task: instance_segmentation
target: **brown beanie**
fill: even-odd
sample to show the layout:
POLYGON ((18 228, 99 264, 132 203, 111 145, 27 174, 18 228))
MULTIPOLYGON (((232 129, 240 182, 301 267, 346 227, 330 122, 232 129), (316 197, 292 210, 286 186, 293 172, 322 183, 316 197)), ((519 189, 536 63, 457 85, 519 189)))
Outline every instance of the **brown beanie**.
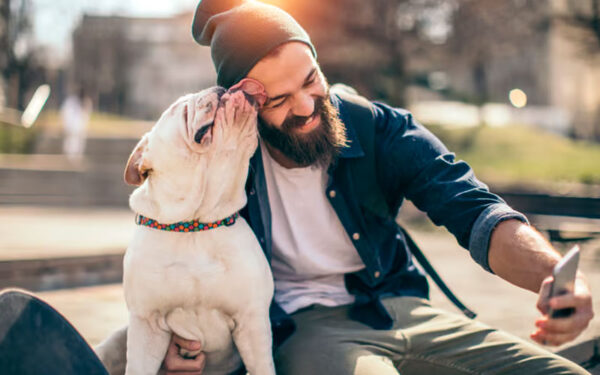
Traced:
POLYGON ((202 45, 210 46, 212 58, 217 74, 217 84, 224 87, 229 88, 244 78, 257 62, 275 48, 287 42, 297 41, 307 43, 316 59, 316 52, 306 31, 286 12, 274 6, 251 0, 201 0, 198 4, 192 25, 192 35, 197 42, 202 45))

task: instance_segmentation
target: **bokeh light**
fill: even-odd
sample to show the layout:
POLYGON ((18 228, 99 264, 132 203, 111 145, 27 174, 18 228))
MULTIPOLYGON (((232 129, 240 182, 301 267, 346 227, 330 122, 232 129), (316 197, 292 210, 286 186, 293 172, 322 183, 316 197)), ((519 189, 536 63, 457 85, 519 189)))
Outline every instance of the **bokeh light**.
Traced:
POLYGON ((512 89, 509 93, 509 99, 512 105, 517 108, 522 108, 526 106, 527 102, 527 96, 523 90, 516 88, 517 89, 512 89))

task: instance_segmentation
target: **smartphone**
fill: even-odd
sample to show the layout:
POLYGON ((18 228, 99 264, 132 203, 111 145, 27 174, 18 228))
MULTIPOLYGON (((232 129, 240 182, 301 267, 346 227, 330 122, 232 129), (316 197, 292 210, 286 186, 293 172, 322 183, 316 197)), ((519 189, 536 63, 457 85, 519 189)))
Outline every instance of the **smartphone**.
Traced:
MULTIPOLYGON (((553 270, 553 280, 549 297, 550 298, 571 292, 573 292, 575 279, 579 261, 580 250, 578 244, 568 251, 566 255, 557 263, 553 270)), ((567 317, 574 313, 575 309, 573 308, 567 308, 556 310, 549 309, 549 316, 553 318, 562 318, 567 317)))

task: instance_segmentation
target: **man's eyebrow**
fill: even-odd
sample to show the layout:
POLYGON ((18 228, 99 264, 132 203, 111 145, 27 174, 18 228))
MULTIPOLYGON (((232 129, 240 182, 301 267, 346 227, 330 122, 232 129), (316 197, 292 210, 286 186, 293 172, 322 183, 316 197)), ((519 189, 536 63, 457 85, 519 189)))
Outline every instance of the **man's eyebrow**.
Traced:
MULTIPOLYGON (((291 95, 290 93, 286 93, 270 98, 268 98, 268 101, 271 102, 278 100, 291 95)), ((304 84, 306 84, 316 72, 317 68, 315 66, 307 75, 304 81, 304 84)))

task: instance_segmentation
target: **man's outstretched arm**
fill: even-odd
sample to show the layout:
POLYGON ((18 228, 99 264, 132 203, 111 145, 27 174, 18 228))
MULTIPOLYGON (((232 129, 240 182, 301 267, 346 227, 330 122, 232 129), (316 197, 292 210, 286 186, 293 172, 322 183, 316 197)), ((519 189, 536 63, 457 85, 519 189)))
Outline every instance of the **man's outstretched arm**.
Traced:
POLYGON ((593 317, 591 294, 583 273, 579 272, 576 280, 574 293, 567 294, 547 300, 550 288, 552 270, 555 264, 560 260, 561 256, 537 231, 528 225, 518 220, 507 220, 498 224, 492 234, 489 245, 488 262, 491 269, 497 275, 511 283, 539 294, 537 307, 544 315, 536 321, 536 330, 530 337, 538 343, 554 345, 559 345, 574 339, 586 328, 593 317), (549 305, 556 309, 571 307, 575 308, 575 313, 567 318, 550 318, 547 314, 549 305))

